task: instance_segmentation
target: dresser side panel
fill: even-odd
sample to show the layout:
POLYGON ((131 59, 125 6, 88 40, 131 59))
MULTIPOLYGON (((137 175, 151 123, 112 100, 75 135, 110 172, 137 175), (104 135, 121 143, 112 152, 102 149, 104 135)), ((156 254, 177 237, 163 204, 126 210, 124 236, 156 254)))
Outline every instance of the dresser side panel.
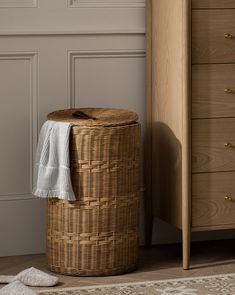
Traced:
POLYGON ((182 228, 182 205, 186 211, 189 211, 189 185, 190 181, 189 160, 189 136, 190 132, 189 115, 189 51, 189 3, 185 0, 156 0, 152 2, 152 112, 152 178, 153 200, 153 210, 155 215, 179 228, 182 228))

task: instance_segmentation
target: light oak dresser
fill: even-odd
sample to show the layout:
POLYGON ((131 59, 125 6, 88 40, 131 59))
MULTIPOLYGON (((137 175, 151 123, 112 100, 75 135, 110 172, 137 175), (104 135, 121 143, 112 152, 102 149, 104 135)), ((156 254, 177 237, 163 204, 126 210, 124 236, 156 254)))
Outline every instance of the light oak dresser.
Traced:
POLYGON ((148 161, 147 171, 151 171, 151 177, 147 177, 148 195, 148 207, 151 212, 148 216, 147 225, 151 223, 152 216, 158 217, 182 230, 183 250, 183 269, 189 269, 190 243, 191 232, 231 229, 235 229, 235 0, 147 0, 147 73, 148 129, 147 133, 148 141, 147 153, 148 161))

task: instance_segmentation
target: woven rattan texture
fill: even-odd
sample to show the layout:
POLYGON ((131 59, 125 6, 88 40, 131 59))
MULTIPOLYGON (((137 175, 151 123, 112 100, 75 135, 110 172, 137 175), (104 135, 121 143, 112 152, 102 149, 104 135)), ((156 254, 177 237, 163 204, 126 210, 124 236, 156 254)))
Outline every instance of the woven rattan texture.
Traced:
POLYGON ((113 127, 102 127, 73 126, 71 133, 71 173, 73 186, 77 202, 67 202, 55 199, 48 199, 47 226, 47 257, 50 270, 68 275, 89 276, 98 276, 120 274, 133 270, 137 267, 138 251, 139 229, 138 223, 139 219, 140 159, 140 128, 139 123, 113 127))
POLYGON ((138 115, 134 112, 128 111, 124 109, 92 108, 81 108, 79 109, 69 109, 56 111, 48 114, 48 119, 52 120, 59 121, 71 122, 77 125, 84 126, 117 126, 130 124, 134 123, 138 121, 138 115), (92 117, 96 118, 96 120, 84 120, 73 117, 72 114, 78 110, 92 117))

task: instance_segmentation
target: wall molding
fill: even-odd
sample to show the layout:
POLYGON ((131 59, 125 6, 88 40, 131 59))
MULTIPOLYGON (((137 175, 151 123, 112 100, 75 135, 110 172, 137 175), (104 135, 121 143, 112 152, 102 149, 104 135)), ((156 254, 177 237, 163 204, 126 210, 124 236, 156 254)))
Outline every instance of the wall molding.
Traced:
POLYGON ((33 174, 34 156, 36 152, 37 141, 38 135, 38 125, 39 127, 38 120, 38 53, 34 52, 0 52, 0 60, 26 60, 30 61, 30 90, 29 88, 30 94, 30 152, 30 183, 29 192, 19 193, 21 194, 6 194, 0 195, 0 201, 20 200, 31 199, 35 198, 31 195, 33 180, 33 174))
POLYGON ((37 8, 38 6, 38 0, 0 0, 0 8, 37 8))
POLYGON ((68 8, 118 8, 116 7, 123 8, 140 8, 145 7, 145 0, 68 0, 68 8))
POLYGON ((108 58, 145 58, 146 54, 145 50, 96 50, 94 51, 69 51, 68 54, 68 108, 75 108, 75 100, 76 102, 75 93, 75 80, 76 76, 75 71, 75 64, 76 60, 83 59, 87 59, 108 58))
POLYGON ((30 194, 18 194, 14 195, 4 195, 0 196, 0 202, 5 201, 5 202, 12 201, 18 201, 33 200, 37 200, 37 198, 30 194))
POLYGON ((96 35, 100 36, 105 35, 116 35, 114 36, 123 35, 131 35, 136 36, 134 35, 144 36, 145 34, 145 29, 135 30, 125 30, 119 29, 121 30, 91 30, 67 31, 61 31, 63 30, 57 31, 49 31, 51 30, 45 31, 16 31, 18 30, 10 31, 1 31, 0 29, 0 36, 63 36, 70 35, 74 36, 85 35, 91 35, 96 36, 96 35))

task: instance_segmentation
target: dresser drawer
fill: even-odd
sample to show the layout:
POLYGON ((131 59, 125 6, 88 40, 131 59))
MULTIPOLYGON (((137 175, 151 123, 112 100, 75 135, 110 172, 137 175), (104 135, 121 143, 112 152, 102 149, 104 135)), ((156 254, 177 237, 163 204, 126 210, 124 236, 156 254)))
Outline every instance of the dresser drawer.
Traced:
POLYGON ((202 172, 228 171, 235 170, 235 118, 226 118, 222 119, 197 119, 192 121, 192 171, 197 173, 202 172))
POLYGON ((223 173, 211 173, 193 174, 192 179, 192 227, 207 227, 211 226, 217 227, 226 228, 226 225, 235 224, 235 172, 227 172, 223 173))
POLYGON ((203 63, 231 63, 235 62, 235 9, 225 9, 223 10, 218 9, 214 10, 193 10, 192 15, 192 64, 203 63))
POLYGON ((192 0, 192 8, 197 8, 195 9, 202 8, 235 8, 235 0, 192 0))
POLYGON ((226 117, 235 117, 235 64, 201 64, 199 65, 193 65, 192 70, 192 118, 203 118, 226 117))

